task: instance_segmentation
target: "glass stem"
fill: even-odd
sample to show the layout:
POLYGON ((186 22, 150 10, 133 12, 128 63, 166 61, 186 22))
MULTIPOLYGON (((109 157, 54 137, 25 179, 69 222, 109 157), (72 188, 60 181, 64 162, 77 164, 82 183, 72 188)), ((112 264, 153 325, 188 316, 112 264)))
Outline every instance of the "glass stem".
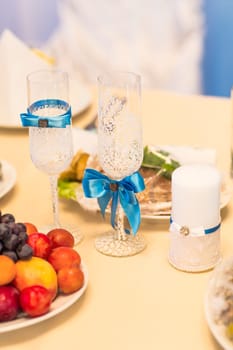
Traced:
POLYGON ((52 199, 52 207, 53 213, 54 225, 56 228, 60 227, 59 218, 58 201, 57 183, 57 177, 56 175, 53 175, 49 176, 49 177, 51 189, 52 199))
POLYGON ((121 203, 118 203, 117 216, 116 225, 117 235, 117 239, 120 240, 126 240, 126 235, 124 229, 124 213, 122 208, 120 204, 121 203))

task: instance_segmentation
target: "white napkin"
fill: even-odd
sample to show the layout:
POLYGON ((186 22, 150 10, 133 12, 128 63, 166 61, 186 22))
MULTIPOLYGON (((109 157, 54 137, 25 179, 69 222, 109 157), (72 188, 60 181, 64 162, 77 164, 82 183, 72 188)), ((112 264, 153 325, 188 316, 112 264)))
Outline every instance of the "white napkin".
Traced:
MULTIPOLYGON (((152 151, 162 150, 166 151, 170 153, 172 158, 176 160, 181 164, 204 163, 212 165, 216 165, 216 150, 212 148, 207 148, 187 146, 167 145, 149 145, 149 149, 152 151)), ((89 131, 77 128, 73 128, 73 135, 74 151, 76 152, 80 149, 91 154, 97 154, 98 142, 97 133, 93 131, 89 131)))
POLYGON ((153 150, 163 150, 169 153, 170 153, 171 157, 178 161, 181 165, 196 163, 203 163, 212 165, 216 165, 216 150, 212 148, 197 147, 187 146, 167 145, 163 145, 159 146, 160 145, 152 146, 150 144, 149 149, 153 150))
POLYGON ((1 78, 0 83, 0 125, 7 126, 20 126, 21 124, 19 114, 26 111, 27 105, 26 76, 33 71, 43 69, 51 68, 50 64, 38 56, 26 45, 16 37, 13 33, 8 30, 5 30, 0 37, 0 74, 1 78))

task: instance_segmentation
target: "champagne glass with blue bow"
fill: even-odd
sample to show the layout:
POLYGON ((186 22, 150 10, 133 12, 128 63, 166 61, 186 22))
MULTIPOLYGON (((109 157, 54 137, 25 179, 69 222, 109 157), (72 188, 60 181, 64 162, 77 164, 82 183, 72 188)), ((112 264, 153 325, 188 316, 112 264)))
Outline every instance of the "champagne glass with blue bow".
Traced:
POLYGON ((57 185, 58 174, 65 169, 71 161, 73 156, 72 125, 71 124, 71 107, 69 103, 69 81, 67 72, 55 70, 42 70, 30 73, 27 77, 27 84, 28 104, 27 113, 21 114, 21 120, 23 126, 29 127, 29 134, 30 154, 32 161, 37 168, 49 175, 52 197, 53 224, 49 225, 44 228, 47 232, 52 229, 62 227, 70 231, 73 235, 75 240, 75 244, 79 242, 82 238, 78 229, 70 226, 61 226, 59 218, 58 198, 57 185))
POLYGON ((95 246, 97 250, 104 254, 112 256, 128 256, 136 254, 140 252, 144 249, 146 244, 144 238, 138 231, 141 219, 139 203, 137 199, 136 194, 144 189, 144 182, 138 171, 142 162, 143 156, 143 150, 141 116, 141 81, 140 76, 134 73, 114 71, 98 77, 98 153, 99 161, 104 173, 100 173, 92 169, 86 169, 83 182, 84 193, 88 197, 96 197, 98 201, 102 214, 105 215, 105 211, 110 211, 112 229, 96 238, 95 242, 95 246))

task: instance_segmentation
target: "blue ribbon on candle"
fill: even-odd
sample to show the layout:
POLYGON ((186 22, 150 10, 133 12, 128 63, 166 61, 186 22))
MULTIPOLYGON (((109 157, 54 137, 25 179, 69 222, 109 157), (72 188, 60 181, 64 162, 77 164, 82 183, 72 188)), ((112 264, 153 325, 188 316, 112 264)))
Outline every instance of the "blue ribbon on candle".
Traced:
POLYGON ((131 175, 126 177, 119 181, 111 179, 105 175, 93 169, 86 169, 84 175, 82 182, 82 184, 85 196, 89 198, 97 198, 100 209, 103 216, 105 215, 105 211, 108 204, 112 199, 111 206, 111 224, 114 229, 115 227, 115 221, 117 206, 119 201, 125 213, 130 225, 132 229, 133 234, 136 235, 141 221, 140 208, 138 200, 135 195, 135 193, 143 191, 145 188, 144 180, 143 179, 139 172, 136 172, 131 175))
POLYGON ((68 103, 62 100, 56 99, 47 99, 41 100, 35 102, 27 108, 27 113, 21 113, 20 116, 23 127, 35 127, 58 128, 65 128, 66 126, 71 124, 71 108, 68 103), (61 111, 65 110, 65 113, 54 116, 40 116, 36 115, 36 112, 45 108, 54 108, 61 109, 61 111))
MULTIPOLYGON (((221 221, 219 224, 213 227, 206 229, 203 228, 203 233, 206 234, 210 234, 216 232, 221 226, 221 221)), ((183 230, 182 229, 187 230, 189 231, 185 234, 188 235, 190 231, 195 232, 195 228, 190 228, 186 226, 181 226, 176 223, 175 224, 178 228, 179 226, 179 231, 183 230)), ((170 218, 170 224, 174 223, 173 222, 173 220, 171 216, 170 218)), ((201 228, 196 228, 196 230, 199 229, 201 228)))

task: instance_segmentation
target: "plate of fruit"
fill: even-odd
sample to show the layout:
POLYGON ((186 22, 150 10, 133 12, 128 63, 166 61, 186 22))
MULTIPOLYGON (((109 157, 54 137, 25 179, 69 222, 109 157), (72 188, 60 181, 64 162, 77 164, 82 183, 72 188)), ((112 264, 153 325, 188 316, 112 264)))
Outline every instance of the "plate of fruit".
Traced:
POLYGON ((46 233, 38 232, 36 226, 30 223, 25 223, 17 222, 12 214, 8 214, 0 215, 0 321, 0 334, 22 328, 41 322, 54 316, 62 312, 75 303, 83 294, 87 288, 88 280, 88 272, 86 267, 82 260, 80 255, 74 247, 74 238, 70 232, 61 228, 53 229, 46 233))

